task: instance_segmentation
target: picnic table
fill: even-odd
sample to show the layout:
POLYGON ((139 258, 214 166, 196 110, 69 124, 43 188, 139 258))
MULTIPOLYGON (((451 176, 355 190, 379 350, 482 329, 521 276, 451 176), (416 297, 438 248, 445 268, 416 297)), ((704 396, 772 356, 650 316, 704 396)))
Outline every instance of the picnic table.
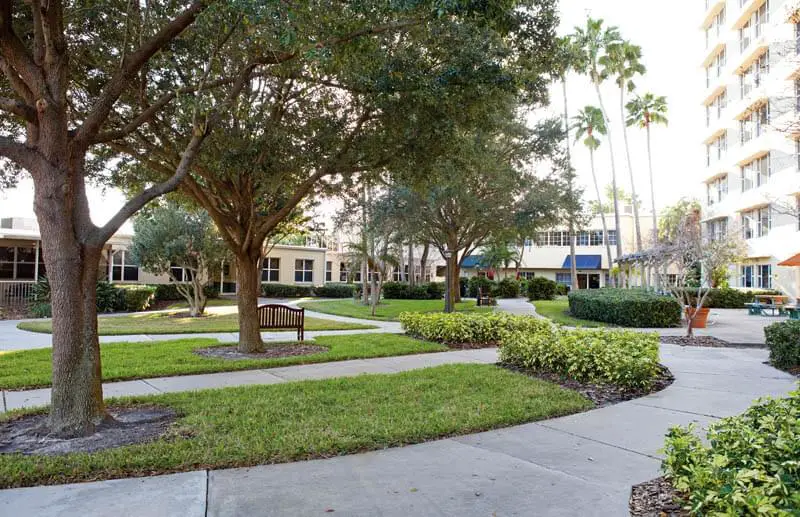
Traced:
POLYGON ((756 302, 745 304, 749 310, 749 315, 774 316, 782 316, 788 312, 793 318, 791 311, 787 311, 787 304, 789 297, 784 295, 770 294, 760 294, 754 296, 756 302), (771 311, 768 315, 766 311, 771 311))

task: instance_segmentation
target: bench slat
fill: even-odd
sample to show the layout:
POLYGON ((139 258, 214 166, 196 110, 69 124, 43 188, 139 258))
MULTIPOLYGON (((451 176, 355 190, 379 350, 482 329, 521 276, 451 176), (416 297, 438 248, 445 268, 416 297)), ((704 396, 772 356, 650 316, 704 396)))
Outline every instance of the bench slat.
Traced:
POLYGON ((269 304, 258 307, 259 328, 264 329, 297 329, 298 340, 303 342, 304 336, 304 308, 294 308, 278 304, 269 304))

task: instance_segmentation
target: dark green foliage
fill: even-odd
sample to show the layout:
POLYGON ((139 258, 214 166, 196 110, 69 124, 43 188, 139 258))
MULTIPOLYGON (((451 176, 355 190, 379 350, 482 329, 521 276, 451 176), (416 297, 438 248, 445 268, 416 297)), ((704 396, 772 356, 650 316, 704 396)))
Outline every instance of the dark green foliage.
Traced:
POLYGON ((386 282, 383 286, 383 295, 385 299, 415 299, 419 300, 428 299, 441 299, 444 294, 444 285, 435 283, 424 283, 411 286, 409 284, 400 282, 386 282))
POLYGON ((312 296, 313 292, 313 288, 310 286, 294 285, 271 283, 264 283, 261 287, 261 295, 268 298, 291 298, 312 296))
POLYGON ((156 289, 154 286, 142 285, 130 285, 116 288, 121 291, 124 298, 124 310, 128 312, 139 312, 147 310, 154 299, 156 289))
POLYGON ((520 293, 520 284, 517 280, 510 278, 503 278, 497 285, 497 296, 504 298, 517 298, 520 293))
POLYGON ((480 288, 485 295, 487 293, 493 296, 497 295, 497 284, 493 281, 485 277, 474 276, 469 278, 468 285, 468 295, 473 298, 478 296, 478 288, 480 288))
POLYGON ((551 300, 555 298, 557 290, 557 285, 554 281, 541 277, 535 277, 528 281, 528 296, 530 300, 551 300))
MULTIPOLYGON (((128 312, 137 312, 147 310, 157 291, 157 286, 141 285, 115 285, 104 281, 97 283, 96 298, 97 312, 107 313, 127 311, 128 312)), ((42 277, 35 285, 30 310, 34 317, 52 317, 52 311, 50 304, 50 286, 46 277, 42 277)))
MULTIPOLYGON (((184 300, 184 298, 178 291, 174 283, 167 284, 161 284, 149 285, 147 286, 155 289, 155 300, 162 301, 169 301, 184 300)), ((210 284, 203 288, 207 298, 219 298, 219 286, 210 284)))
POLYGON ((640 289, 619 289, 605 288, 579 290, 569 293, 569 301, 570 313, 573 317, 609 323, 628 327, 643 328, 649 327, 660 328, 680 325, 681 315, 681 306, 673 297, 657 295, 640 289))
MULTIPOLYGON (((762 290, 742 290, 727 288, 711 288, 704 303, 704 307, 709 308, 734 308, 739 309, 744 308, 745 304, 755 302, 755 294, 780 294, 776 291, 762 290)), ((694 306, 696 303, 696 288, 694 289, 687 289, 690 301, 694 306)))
POLYGON ((37 301, 32 303, 29 307, 29 311, 32 317, 37 318, 52 318, 52 305, 48 302, 37 301))
POLYGON ((559 296, 565 296, 569 293, 569 289, 567 285, 559 283, 556 283, 556 294, 559 296))
POLYGON ((337 283, 329 283, 322 286, 314 287, 314 295, 319 297, 330 298, 351 298, 356 290, 355 284, 337 283))
POLYGON ((762 399, 741 415, 723 419, 711 425, 707 433, 707 447, 695 433, 694 423, 687 428, 675 427, 669 430, 664 450, 665 454, 662 469, 675 487, 686 499, 686 506, 692 510, 692 515, 705 516, 717 515, 734 516, 796 516, 800 510, 800 464, 797 460, 800 449, 800 391, 794 391, 785 399, 762 399))
POLYGON ((107 282, 98 282, 96 294, 96 299, 97 311, 105 313, 124 311, 127 307, 126 298, 124 290, 118 288, 107 282))
POLYGON ((460 296, 463 297, 467 297, 469 293, 469 279, 466 277, 460 277, 459 280, 459 284, 460 296))
POLYGON ((764 328, 766 339, 766 343, 770 351, 770 360, 774 366, 784 369, 796 368, 800 368, 800 321, 796 320, 790 320, 788 321, 775 323, 764 328))

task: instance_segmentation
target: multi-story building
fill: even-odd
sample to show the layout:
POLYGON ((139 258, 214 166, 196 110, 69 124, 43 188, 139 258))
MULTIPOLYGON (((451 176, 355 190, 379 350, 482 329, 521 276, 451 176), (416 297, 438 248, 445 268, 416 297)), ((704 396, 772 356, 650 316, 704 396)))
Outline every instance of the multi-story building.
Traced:
POLYGON ((721 235, 727 232, 740 232, 747 245, 747 256, 742 263, 730 266, 729 283, 733 287, 779 289, 797 297, 800 290, 797 268, 782 267, 777 264, 800 251, 800 124, 800 17, 800 3, 796 0, 706 0, 702 26, 705 36, 702 65, 706 73, 701 98, 705 114, 703 178, 703 222, 709 235, 721 235))

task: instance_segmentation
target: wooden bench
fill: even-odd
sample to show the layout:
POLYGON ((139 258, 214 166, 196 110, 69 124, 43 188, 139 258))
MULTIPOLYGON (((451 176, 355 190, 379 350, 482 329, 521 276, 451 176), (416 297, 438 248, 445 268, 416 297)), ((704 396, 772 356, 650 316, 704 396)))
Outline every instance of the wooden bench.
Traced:
POLYGON ((495 300, 491 296, 489 293, 484 293, 481 287, 479 287, 478 290, 476 304, 478 306, 491 306, 495 304, 495 300))
POLYGON ((266 304, 258 307, 259 329, 296 329, 298 341, 304 341, 304 308, 293 308, 285 305, 277 304, 266 304))

